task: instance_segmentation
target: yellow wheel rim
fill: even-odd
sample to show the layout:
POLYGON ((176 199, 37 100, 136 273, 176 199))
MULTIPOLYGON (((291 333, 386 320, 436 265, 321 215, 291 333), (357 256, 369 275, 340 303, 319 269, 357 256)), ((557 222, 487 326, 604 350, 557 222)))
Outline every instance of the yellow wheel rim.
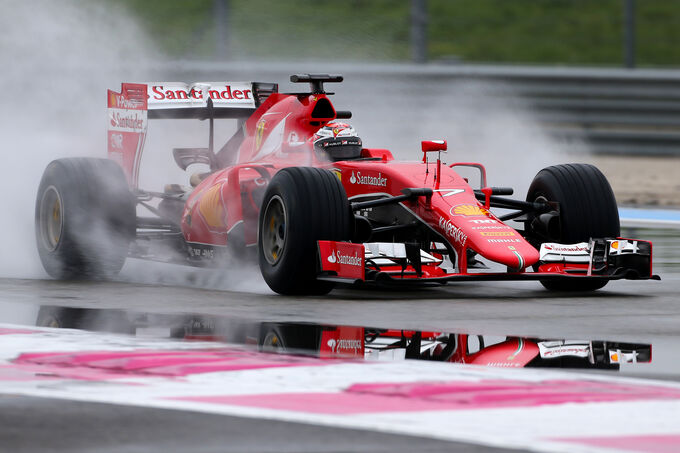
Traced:
POLYGON ((262 242, 261 242, 263 254, 268 263, 274 265, 279 261, 284 252, 286 243, 287 231, 287 218, 285 206, 280 196, 275 195, 268 202, 263 215, 262 242))
POLYGON ((42 244, 44 248, 51 252, 57 248, 63 235, 64 217, 63 203, 60 195, 55 186, 49 186, 43 193, 40 204, 39 210, 38 223, 42 244))

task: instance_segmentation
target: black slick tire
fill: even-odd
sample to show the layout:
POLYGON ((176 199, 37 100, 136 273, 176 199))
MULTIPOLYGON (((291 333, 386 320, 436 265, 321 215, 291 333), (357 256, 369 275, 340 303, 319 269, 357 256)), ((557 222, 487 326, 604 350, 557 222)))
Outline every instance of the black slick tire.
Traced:
POLYGON ((314 354, 318 352, 321 333, 321 328, 314 324, 308 324, 266 323, 261 323, 258 342, 260 351, 284 353, 314 354))
MULTIPOLYGON (((543 242, 573 243, 587 242, 592 238, 612 238, 620 235, 620 227, 618 210, 614 194, 605 176, 595 166, 588 164, 564 164, 545 168, 538 172, 528 190, 527 201, 540 201, 555 202, 559 204, 559 230, 550 237, 541 236, 532 231, 530 221, 526 226, 528 238, 537 248, 543 242)), ((540 282, 549 290, 562 291, 590 291, 602 288, 607 284, 607 280, 570 279, 568 280, 545 280, 540 282)))
POLYGON ((106 159, 84 158, 67 158, 53 161, 46 168, 38 190, 35 213, 35 232, 38 251, 43 266, 49 275, 57 279, 105 279, 116 275, 122 267, 127 256, 130 242, 134 239, 136 231, 136 201, 129 188, 121 168, 114 162, 106 159))
POLYGON ((317 240, 344 241, 351 237, 350 209, 348 200, 343 186, 334 174, 327 170, 308 167, 292 167, 283 169, 273 177, 265 193, 259 217, 258 244, 258 259, 261 272, 266 282, 274 292, 285 295, 318 295, 327 293, 334 287, 333 283, 317 280, 318 266, 317 240))

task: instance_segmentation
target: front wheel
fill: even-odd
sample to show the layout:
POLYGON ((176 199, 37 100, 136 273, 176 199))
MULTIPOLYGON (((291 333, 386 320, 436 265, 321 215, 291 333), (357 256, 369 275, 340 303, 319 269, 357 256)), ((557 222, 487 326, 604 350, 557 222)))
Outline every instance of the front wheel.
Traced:
MULTIPOLYGON (((540 223, 538 219, 530 219, 526 225, 527 239, 538 247, 544 242, 572 243, 587 242, 592 238, 616 237, 620 235, 620 227, 618 210, 614 194, 605 176, 595 166, 587 164, 565 164, 548 167, 538 172, 528 190, 527 201, 538 201, 558 204, 558 222, 551 228, 539 228, 540 223)), ((607 285, 607 280, 571 279, 554 281, 545 280, 540 282, 549 290, 564 291, 590 291, 599 289, 607 285)))
POLYGON ((317 280, 317 240, 344 241, 351 237, 350 208, 344 187, 333 173, 327 170, 308 167, 291 167, 279 171, 272 179, 264 196, 259 218, 258 252, 260 269, 266 282, 272 290, 280 294, 289 295, 326 294, 333 288, 333 283, 317 280))

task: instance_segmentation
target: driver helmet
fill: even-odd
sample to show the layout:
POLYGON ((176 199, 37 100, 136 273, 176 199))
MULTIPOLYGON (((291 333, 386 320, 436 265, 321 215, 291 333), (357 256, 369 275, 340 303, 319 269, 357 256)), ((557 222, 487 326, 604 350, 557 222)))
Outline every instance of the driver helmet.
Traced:
POLYGON ((361 157, 362 141, 355 130, 350 124, 341 122, 330 122, 315 133, 312 138, 315 150, 329 156, 331 160, 335 161, 353 159, 361 157))

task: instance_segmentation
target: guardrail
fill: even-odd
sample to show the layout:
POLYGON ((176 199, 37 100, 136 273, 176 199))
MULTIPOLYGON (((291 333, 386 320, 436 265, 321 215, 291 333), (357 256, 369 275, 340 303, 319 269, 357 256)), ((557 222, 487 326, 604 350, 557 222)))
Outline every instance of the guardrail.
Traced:
POLYGON ((180 61, 164 65, 169 73, 194 80, 211 78, 240 77, 247 80, 256 75, 264 80, 270 78, 277 81, 287 80, 289 74, 304 72, 333 72, 345 74, 347 80, 359 78, 374 86, 394 80, 412 80, 415 86, 438 85, 467 81, 490 82, 491 87, 499 87, 493 95, 521 97, 549 132, 563 140, 585 141, 592 152, 612 154, 680 155, 680 70, 610 69, 515 66, 383 64, 331 63, 219 63, 180 61))
POLYGON ((596 70, 571 70, 563 74, 553 69, 534 73, 496 75, 494 79, 502 82, 527 101, 539 119, 552 134, 566 140, 582 140, 588 143, 591 150, 597 153, 620 154, 680 155, 680 76, 674 71, 596 70))

